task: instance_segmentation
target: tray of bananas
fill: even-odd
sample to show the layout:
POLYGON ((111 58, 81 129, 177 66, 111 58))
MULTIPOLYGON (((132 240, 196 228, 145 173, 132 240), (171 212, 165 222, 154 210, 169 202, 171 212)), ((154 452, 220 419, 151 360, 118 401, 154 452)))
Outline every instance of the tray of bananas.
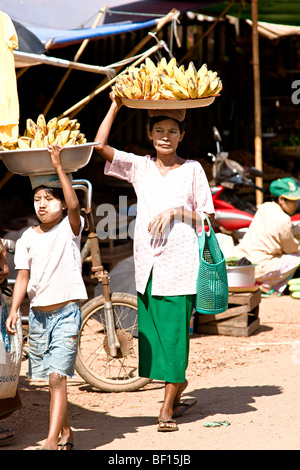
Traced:
POLYGON ((208 69, 207 64, 204 64, 197 70, 193 62, 191 60, 186 70, 183 65, 178 66, 176 59, 172 58, 169 62, 163 57, 156 65, 150 58, 146 58, 144 63, 139 67, 129 66, 125 72, 119 75, 113 87, 112 88, 116 96, 120 98, 125 106, 132 108, 149 109, 184 109, 202 107, 212 104, 223 88, 222 82, 217 73, 208 69))
POLYGON ((80 125, 76 119, 71 120, 67 117, 61 119, 53 118, 46 123, 44 115, 40 114, 36 122, 31 119, 27 119, 24 135, 16 139, 12 139, 0 145, 0 156, 8 170, 14 173, 27 176, 52 174, 56 171, 53 168, 47 146, 55 143, 64 147, 61 157, 62 164, 66 172, 71 173, 85 166, 90 160, 95 142, 89 143, 80 129, 80 125))

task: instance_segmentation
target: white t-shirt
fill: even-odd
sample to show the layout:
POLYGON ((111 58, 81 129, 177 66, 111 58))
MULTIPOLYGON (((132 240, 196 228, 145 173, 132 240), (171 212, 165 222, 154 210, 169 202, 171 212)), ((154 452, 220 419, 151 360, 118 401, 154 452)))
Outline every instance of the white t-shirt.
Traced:
POLYGON ((81 229, 79 235, 75 236, 71 228, 68 217, 65 217, 60 223, 47 232, 43 233, 37 233, 32 226, 24 232, 16 244, 15 261, 15 266, 17 270, 22 269, 30 269, 30 279, 28 284, 27 291, 30 300, 31 306, 47 306, 71 300, 80 300, 87 299, 86 289, 82 278, 81 271, 80 240, 84 222, 81 216, 81 229))

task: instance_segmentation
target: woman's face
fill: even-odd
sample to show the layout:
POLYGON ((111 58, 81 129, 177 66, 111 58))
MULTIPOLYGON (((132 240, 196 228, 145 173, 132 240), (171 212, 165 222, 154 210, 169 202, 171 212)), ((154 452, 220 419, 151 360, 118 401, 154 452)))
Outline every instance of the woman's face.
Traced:
POLYGON ((39 219, 42 223, 50 223, 61 218, 63 214, 63 202, 59 199, 55 198, 51 192, 41 188, 35 192, 34 197, 34 206, 36 214, 39 219))
POLYGON ((165 120, 155 123, 152 129, 148 131, 148 136, 150 140, 152 140, 154 147, 158 153, 162 155, 167 155, 176 152, 179 143, 184 138, 184 132, 180 134, 180 129, 178 123, 172 119, 165 119, 165 120))

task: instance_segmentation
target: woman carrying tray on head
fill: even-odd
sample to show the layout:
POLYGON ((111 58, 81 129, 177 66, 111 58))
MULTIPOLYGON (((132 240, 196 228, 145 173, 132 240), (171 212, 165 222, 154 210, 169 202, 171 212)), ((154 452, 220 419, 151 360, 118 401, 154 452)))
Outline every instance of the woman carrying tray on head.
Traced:
POLYGON ((158 420, 158 431, 173 431, 178 429, 174 417, 196 401, 181 403, 180 398, 187 385, 185 374, 188 362, 190 318, 193 310, 199 262, 199 253, 195 226, 202 212, 213 215, 214 211, 209 185, 203 169, 198 162, 181 158, 177 154, 177 147, 184 137, 183 122, 185 110, 175 110, 151 111, 152 115, 148 131, 148 137, 152 142, 157 155, 153 158, 148 155, 142 157, 115 149, 108 145, 108 139, 113 122, 122 104, 121 100, 111 93, 112 104, 98 131, 95 141, 102 143, 94 147, 107 160, 105 174, 126 180, 132 184, 137 196, 137 214, 134 239, 135 277, 138 296, 139 350, 139 376, 166 381, 165 394, 158 420))

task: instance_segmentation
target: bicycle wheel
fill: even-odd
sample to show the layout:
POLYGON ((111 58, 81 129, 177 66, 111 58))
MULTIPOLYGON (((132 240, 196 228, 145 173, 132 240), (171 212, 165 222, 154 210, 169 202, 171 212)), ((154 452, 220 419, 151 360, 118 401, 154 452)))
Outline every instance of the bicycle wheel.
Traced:
POLYGON ((82 306, 82 324, 80 332, 76 365, 76 370, 81 377, 89 384, 101 390, 111 392, 133 391, 137 390, 151 381, 147 378, 140 378, 138 375, 138 350, 137 327, 137 301, 136 297, 130 294, 120 293, 113 293, 111 299, 115 317, 116 331, 120 344, 117 357, 112 357, 109 353, 106 330, 106 326, 104 310, 104 296, 101 295, 92 299, 82 306))

